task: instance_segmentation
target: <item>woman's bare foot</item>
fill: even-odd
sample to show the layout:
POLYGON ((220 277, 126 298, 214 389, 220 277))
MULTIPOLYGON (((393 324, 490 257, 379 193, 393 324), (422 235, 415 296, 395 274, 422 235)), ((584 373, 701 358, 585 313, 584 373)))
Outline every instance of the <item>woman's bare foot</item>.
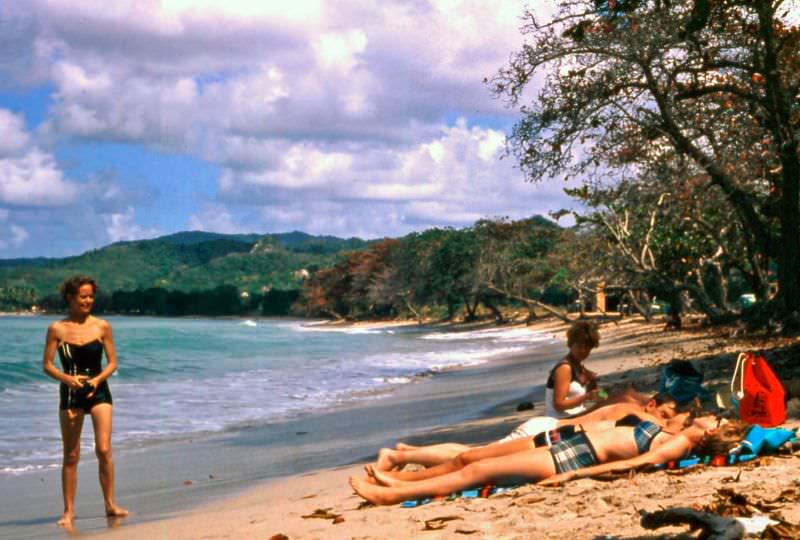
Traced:
POLYGON ((74 524, 74 513, 70 511, 69 513, 65 511, 61 519, 57 521, 57 526, 70 529, 74 524))
POLYGON ((379 452, 377 462, 376 460, 375 466, 378 470, 389 471, 397 469, 399 465, 396 459, 396 451, 389 448, 382 448, 379 452))
POLYGON ((114 504, 109 505, 111 506, 106 506, 106 516, 109 517, 119 518, 124 517, 128 517, 129 513, 127 509, 120 507, 114 504))
POLYGON ((395 487, 403 485, 410 483, 409 481, 401 480, 394 477, 389 473, 385 471, 381 471, 373 469, 370 475, 377 483, 383 486, 390 487, 395 487))
POLYGON ((396 495, 392 494, 388 488, 372 484, 361 478, 355 477, 350 477, 349 482, 351 486, 358 495, 370 502, 377 505, 388 505, 397 503, 401 501, 396 495))
POLYGON ((397 450, 411 450, 416 449, 419 447, 408 444, 400 442, 397 442, 395 446, 396 451, 397 450))

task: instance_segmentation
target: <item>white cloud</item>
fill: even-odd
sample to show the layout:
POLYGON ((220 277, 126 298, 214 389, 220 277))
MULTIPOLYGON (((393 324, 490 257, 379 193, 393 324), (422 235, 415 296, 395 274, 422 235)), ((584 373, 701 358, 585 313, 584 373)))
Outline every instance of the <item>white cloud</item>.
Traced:
POLYGON ((515 116, 490 95, 482 80, 493 75, 522 43, 518 28, 524 5, 516 1, 476 0, 384 1, 372 0, 305 1, 125 0, 110 3, 99 0, 33 0, 15 11, 10 26, 22 64, 0 50, 0 73, 19 85, 31 83, 25 72, 45 73, 53 90, 45 122, 37 127, 38 145, 27 132, 21 117, 0 115, 0 205, 64 204, 85 196, 97 206, 92 216, 106 225, 94 238, 125 239, 154 232, 137 224, 136 200, 127 201, 116 180, 68 179, 42 141, 61 149, 76 142, 122 142, 165 153, 187 155, 219 167, 217 199, 205 200, 188 220, 188 227, 229 232, 304 229, 312 232, 370 236, 395 235, 438 224, 466 225, 480 217, 498 215, 524 216, 543 212, 560 199, 560 185, 536 187, 524 183, 510 160, 501 160, 506 128, 515 116))
POLYGON ((10 226, 12 236, 11 239, 11 244, 14 246, 19 246, 23 244, 27 240, 29 236, 28 232, 23 228, 19 226, 15 225, 10 226))
POLYGON ((134 209, 122 203, 141 202, 142 197, 122 187, 113 172, 107 171, 90 175, 80 181, 66 178, 62 167, 51 152, 42 149, 33 135, 26 130, 22 117, 0 108, 0 226, 0 257, 42 255, 42 246, 46 246, 46 253, 53 255, 55 249, 63 250, 59 254, 73 254, 82 249, 95 248, 116 240, 138 238, 155 235, 158 231, 141 227, 135 223, 134 209), (106 228, 98 227, 98 223, 106 223, 106 228))
POLYGON ((75 184, 64 179, 61 171, 52 156, 34 148, 21 157, 0 159, 0 205, 42 207, 56 207, 71 203, 76 199, 78 192, 75 184))
POLYGON ((53 51, 52 80, 57 91, 52 130, 59 135, 132 141, 206 155, 198 141, 210 144, 245 131, 263 138, 289 137, 316 140, 403 137, 402 132, 416 124, 433 126, 454 109, 507 114, 480 81, 494 73, 521 39, 516 29, 521 8, 516 2, 499 3, 493 1, 420 3, 346 2, 116 2, 101 9, 99 0, 35 2, 33 43, 46 42, 53 51))
POLYGON ((102 215, 102 218, 105 224, 107 236, 111 242, 139 239, 153 237, 158 235, 160 231, 156 229, 149 229, 141 227, 135 223, 135 211, 133 207, 127 207, 124 212, 119 212, 102 215))
POLYGON ((207 231, 231 234, 249 232, 245 227, 241 227, 235 223, 232 215, 224 206, 217 204, 207 203, 198 214, 191 216, 188 223, 189 230, 196 230, 207 231))
MULTIPOLYGON (((463 118, 452 127, 440 129, 438 136, 402 150, 383 146, 371 147, 340 145, 333 149, 314 147, 306 143, 244 144, 236 146, 236 165, 225 169, 220 177, 219 188, 221 201, 232 209, 240 209, 244 215, 234 227, 229 223, 230 213, 226 213, 226 230, 289 230, 297 228, 311 232, 350 235, 360 230, 368 237, 392 236, 432 226, 467 226, 482 218, 505 216, 520 218, 562 207, 565 200, 558 183, 530 185, 523 182, 521 174, 509 160, 502 160, 505 137, 500 131, 468 125, 463 118)), ((211 216, 197 220, 208 224, 211 216)))
POLYGON ((32 143, 29 135, 25 129, 25 122, 22 117, 4 109, 0 109, 0 159, 11 157, 18 156, 32 143))
POLYGON ((346 75, 355 68, 358 62, 358 56, 366 50, 368 39, 361 29, 353 29, 346 32, 338 32, 324 33, 311 43, 318 63, 322 69, 336 71, 346 75))

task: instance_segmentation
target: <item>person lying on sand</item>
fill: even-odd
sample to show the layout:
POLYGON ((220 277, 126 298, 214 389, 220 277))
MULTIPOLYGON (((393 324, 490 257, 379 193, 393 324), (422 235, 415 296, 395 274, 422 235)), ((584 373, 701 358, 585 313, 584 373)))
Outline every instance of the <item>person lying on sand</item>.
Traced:
POLYGON ((350 484, 358 495, 374 504, 391 505, 412 498, 442 496, 461 490, 490 483, 508 484, 538 481, 544 485, 562 482, 575 478, 649 465, 661 464, 681 458, 693 451, 699 454, 714 455, 725 453, 739 442, 750 426, 739 422, 718 421, 713 415, 694 419, 689 426, 676 433, 670 433, 646 419, 635 425, 619 425, 609 429, 589 429, 548 447, 535 448, 530 440, 522 439, 471 450, 449 462, 416 472, 395 472, 372 469, 368 478, 350 477, 350 484))
MULTIPOLYGON (((656 393, 643 405, 631 402, 613 404, 604 406, 585 414, 571 418, 558 419, 550 417, 535 417, 520 425, 507 436, 497 441, 502 443, 525 438, 531 438, 567 426, 574 426, 597 422, 616 421, 633 414, 644 420, 649 420, 662 428, 666 427, 666 423, 676 416, 676 402, 668 393, 656 393)), ((473 448, 460 443, 443 443, 425 446, 414 446, 398 442, 395 449, 385 448, 380 450, 374 468, 381 471, 394 470, 408 463, 416 463, 428 467, 444 463, 473 448)))

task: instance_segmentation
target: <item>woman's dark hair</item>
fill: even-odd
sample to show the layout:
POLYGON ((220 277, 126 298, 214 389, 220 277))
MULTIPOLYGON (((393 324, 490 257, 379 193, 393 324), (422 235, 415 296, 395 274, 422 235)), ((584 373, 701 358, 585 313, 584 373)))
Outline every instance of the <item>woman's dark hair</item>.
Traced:
POLYGON ((88 284, 92 286, 94 293, 97 289, 97 285, 94 279, 87 276, 77 275, 71 277, 64 281, 60 287, 60 292, 62 297, 66 303, 69 303, 69 297, 76 295, 82 286, 88 284))
POLYGON ((572 325, 567 331, 567 346, 571 348, 573 344, 577 343, 590 346, 590 348, 596 348, 599 344, 599 333, 595 325, 587 321, 579 321, 572 324, 572 325))
POLYGON ((738 445, 752 426, 739 420, 732 420, 724 424, 719 425, 716 429, 710 432, 695 446, 693 450, 696 455, 703 456, 707 456, 726 455, 730 450, 738 445))
POLYGON ((674 397, 670 394, 666 392, 658 392, 651 396, 650 400, 654 401, 657 406, 660 406, 666 403, 672 402, 676 401, 674 397))

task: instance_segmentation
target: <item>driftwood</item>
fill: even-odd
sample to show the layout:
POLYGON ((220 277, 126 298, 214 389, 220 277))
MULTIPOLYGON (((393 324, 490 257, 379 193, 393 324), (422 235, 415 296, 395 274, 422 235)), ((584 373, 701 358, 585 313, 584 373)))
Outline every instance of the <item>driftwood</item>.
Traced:
POLYGON ((689 525, 694 529, 699 529, 703 532, 699 538, 710 540, 739 540, 744 537, 745 529, 743 525, 735 519, 698 511, 688 508, 671 508, 650 513, 642 512, 641 525, 647 529, 654 529, 669 525, 689 525))

